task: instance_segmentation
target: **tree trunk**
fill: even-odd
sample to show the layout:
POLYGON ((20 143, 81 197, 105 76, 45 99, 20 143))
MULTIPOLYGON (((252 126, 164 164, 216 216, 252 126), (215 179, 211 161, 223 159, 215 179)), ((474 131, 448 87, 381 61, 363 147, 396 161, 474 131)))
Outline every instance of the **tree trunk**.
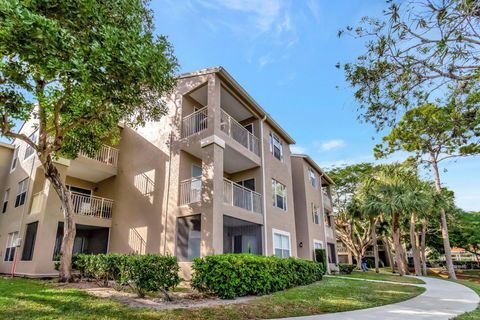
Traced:
POLYGON ((410 224, 410 240, 412 249, 412 253, 414 265, 415 273, 416 277, 421 275, 421 266, 419 250, 417 242, 416 231, 416 216, 413 212, 411 215, 410 224))
POLYGON ((422 270, 422 274, 423 276, 427 276, 426 254, 425 249, 426 251, 426 239, 427 223, 424 219, 422 222, 421 245, 421 250, 422 270))
POLYGON ((379 263, 378 244, 376 230, 376 225, 375 220, 374 218, 370 218, 371 228, 371 234, 373 245, 374 256, 375 272, 378 273, 379 273, 379 263))
MULTIPOLYGON (((441 224, 442 236, 443 240, 444 250, 447 268, 450 279, 456 279, 456 276, 452 260, 451 253, 451 248, 449 238, 447 222, 445 211, 443 208, 440 210, 441 224)), ((441 194, 441 184, 438 165, 436 161, 433 158, 433 164, 435 179, 436 190, 438 194, 441 194)))
POLYGON ((72 255, 76 230, 74 215, 73 205, 70 192, 61 180, 60 174, 53 163, 50 155, 48 155, 46 161, 44 162, 45 176, 51 182, 61 201, 64 218, 64 232, 61 245, 60 254, 59 282, 69 282, 73 281, 72 270, 72 255))
POLYGON ((399 213, 394 213, 392 221, 393 233, 393 240, 395 252, 395 260, 399 274, 400 275, 402 276, 406 274, 406 268, 403 255, 402 256, 403 248, 401 242, 401 241, 400 218, 398 214, 399 213))
POLYGON ((359 257, 356 253, 355 255, 356 262, 357 266, 357 269, 360 270, 362 269, 362 265, 361 262, 362 258, 361 254, 359 257))
POLYGON ((394 262, 392 254, 392 252, 391 248, 390 243, 387 239, 383 239, 383 243, 386 251, 386 253, 388 257, 389 263, 392 270, 392 273, 395 272, 394 266, 394 262))

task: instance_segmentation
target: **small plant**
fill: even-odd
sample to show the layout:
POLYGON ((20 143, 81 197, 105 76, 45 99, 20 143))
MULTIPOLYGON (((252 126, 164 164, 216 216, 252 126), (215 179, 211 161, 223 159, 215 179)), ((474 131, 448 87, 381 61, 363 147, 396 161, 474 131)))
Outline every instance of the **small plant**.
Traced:
POLYGON ((339 264, 339 270, 341 274, 351 274, 355 268, 355 265, 349 264, 339 264))

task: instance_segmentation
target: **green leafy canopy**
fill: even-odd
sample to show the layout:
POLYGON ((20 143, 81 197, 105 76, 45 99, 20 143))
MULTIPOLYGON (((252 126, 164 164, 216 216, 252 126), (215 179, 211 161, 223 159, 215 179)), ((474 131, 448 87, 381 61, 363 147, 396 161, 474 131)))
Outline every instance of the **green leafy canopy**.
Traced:
POLYGON ((91 154, 106 140, 115 138, 118 134, 118 125, 120 121, 132 126, 141 125, 148 121, 157 120, 166 112, 162 96, 172 90, 175 83, 174 74, 178 68, 172 47, 165 37, 154 35, 152 15, 147 2, 142 0, 120 1, 70 0, 63 1, 45 0, 22 1, 18 0, 0 0, 0 128, 3 135, 24 140, 31 144, 40 155, 55 154, 74 158, 81 149, 91 154), (38 123, 39 141, 29 141, 27 137, 12 132, 14 121, 28 121, 33 119, 38 123))

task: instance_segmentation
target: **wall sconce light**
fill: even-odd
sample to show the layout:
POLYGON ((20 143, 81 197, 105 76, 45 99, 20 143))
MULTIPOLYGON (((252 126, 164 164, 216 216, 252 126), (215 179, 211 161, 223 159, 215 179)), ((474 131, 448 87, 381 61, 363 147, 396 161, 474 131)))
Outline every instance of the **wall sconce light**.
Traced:
POLYGON ((299 242, 299 247, 302 248, 303 246, 303 242, 299 242))

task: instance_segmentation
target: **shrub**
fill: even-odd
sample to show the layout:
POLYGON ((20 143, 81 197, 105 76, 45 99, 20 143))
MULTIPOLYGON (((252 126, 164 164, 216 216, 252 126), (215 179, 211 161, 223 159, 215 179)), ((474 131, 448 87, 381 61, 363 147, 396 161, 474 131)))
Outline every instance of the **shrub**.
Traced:
POLYGON ((345 274, 351 274, 355 268, 355 265, 349 264, 339 264, 339 269, 340 273, 345 274))
POLYGON ((320 263, 322 266, 323 273, 325 274, 327 269, 327 263, 326 250, 324 249, 315 249, 315 258, 316 262, 320 263))
POLYGON ((253 295, 262 295, 296 286, 309 284, 322 279, 323 272, 320 264, 310 261, 292 258, 284 259, 273 257, 258 256, 251 254, 219 254, 195 259, 192 267, 193 271, 192 279, 191 283, 192 287, 202 292, 211 292, 223 299, 231 299, 238 296, 253 295))
POLYGON ((144 297, 146 292, 162 292, 169 301, 170 299, 167 293, 169 289, 176 287, 180 282, 181 280, 178 274, 180 268, 175 257, 169 256, 163 256, 151 254, 145 255, 134 255, 128 256, 124 265, 124 272, 123 276, 133 287, 140 297, 144 297))
POLYGON ((181 280, 178 274, 180 268, 175 257, 150 254, 144 255, 128 255, 122 254, 110 253, 108 254, 98 254, 94 255, 82 254, 76 255, 75 263, 73 267, 80 272, 82 276, 101 282, 106 285, 112 280, 121 285, 131 285, 140 297, 144 296, 146 292, 161 292, 168 298, 167 291, 179 284, 181 280))

